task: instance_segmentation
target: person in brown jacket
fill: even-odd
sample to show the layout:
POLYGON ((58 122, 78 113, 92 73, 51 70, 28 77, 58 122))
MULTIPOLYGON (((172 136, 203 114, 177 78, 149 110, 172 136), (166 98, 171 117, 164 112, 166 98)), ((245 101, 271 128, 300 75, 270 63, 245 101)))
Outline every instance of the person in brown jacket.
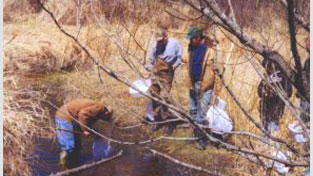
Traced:
POLYGON ((92 133, 88 129, 96 120, 100 119, 110 121, 112 121, 112 111, 107 108, 103 103, 95 101, 88 99, 75 99, 60 107, 57 111, 55 117, 55 124, 57 136, 58 143, 61 149, 59 163, 61 170, 63 170, 77 166, 79 159, 80 152, 81 148, 81 139, 79 134, 83 134, 84 136, 88 136, 92 133))
MULTIPOLYGON (((204 29, 198 26, 190 27, 186 37, 188 39, 190 39, 188 50, 189 54, 189 63, 188 70, 190 81, 190 88, 189 92, 190 98, 190 115, 197 123, 202 124, 206 124, 206 114, 210 106, 214 104, 217 96, 220 91, 222 87, 221 81, 217 75, 215 75, 213 68, 213 58, 212 60, 213 50, 209 48, 213 48, 215 42, 203 34, 204 29)), ((199 132, 195 129, 194 135, 199 138, 199 143, 201 148, 204 149, 206 145, 206 140, 204 136, 199 132)))

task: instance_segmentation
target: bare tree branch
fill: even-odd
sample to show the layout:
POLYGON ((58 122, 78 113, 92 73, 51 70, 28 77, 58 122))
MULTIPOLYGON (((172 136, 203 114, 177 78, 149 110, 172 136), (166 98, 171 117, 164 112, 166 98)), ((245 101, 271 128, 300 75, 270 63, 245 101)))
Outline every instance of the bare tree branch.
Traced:
POLYGON ((302 67, 300 58, 298 53, 297 46, 295 29, 294 18, 294 7, 293 0, 287 0, 288 19, 289 33, 290 39, 290 43, 292 52, 294 59, 295 65, 296 65, 298 85, 299 85, 298 89, 301 93, 300 94, 304 97, 306 97, 306 93, 304 90, 303 84, 302 67))
MULTIPOLYGON (((310 21, 306 19, 298 13, 297 12, 295 8, 292 8, 294 9, 290 9, 294 12, 295 19, 301 24, 303 28, 309 32, 310 32, 310 23, 307 21, 310 21)), ((281 3, 287 8, 288 8, 288 4, 287 4, 286 0, 280 0, 281 3)))
POLYGON ((123 152, 123 150, 122 150, 115 155, 108 158, 105 158, 98 161, 86 164, 83 165, 72 169, 70 169, 53 174, 49 175, 52 176, 65 176, 70 175, 75 173, 80 172, 87 169, 91 169, 90 168, 98 166, 104 163, 112 160, 117 158, 121 156, 123 152))
POLYGON ((199 171, 204 172, 211 175, 222 175, 222 174, 216 171, 210 171, 204 168, 190 164, 185 163, 174 158, 170 156, 155 150, 147 147, 148 151, 149 150, 154 154, 155 154, 159 155, 176 163, 185 167, 195 170, 199 171))

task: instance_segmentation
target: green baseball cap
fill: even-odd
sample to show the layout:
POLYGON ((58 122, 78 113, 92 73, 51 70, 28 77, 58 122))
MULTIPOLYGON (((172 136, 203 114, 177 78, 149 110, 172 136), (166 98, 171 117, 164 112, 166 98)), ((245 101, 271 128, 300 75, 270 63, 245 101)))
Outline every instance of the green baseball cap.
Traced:
POLYGON ((193 26, 189 27, 186 37, 187 40, 188 38, 188 40, 194 37, 196 37, 202 35, 203 31, 203 28, 199 26, 193 26))

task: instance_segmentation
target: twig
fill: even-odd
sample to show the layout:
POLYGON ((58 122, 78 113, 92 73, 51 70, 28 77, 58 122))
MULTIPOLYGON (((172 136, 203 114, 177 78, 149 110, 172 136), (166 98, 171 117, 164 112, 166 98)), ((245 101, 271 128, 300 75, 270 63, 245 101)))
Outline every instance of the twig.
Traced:
POLYGON ((5 45, 7 45, 11 43, 18 35, 19 34, 15 34, 9 41, 4 44, 5 45))
POLYGON ((162 121, 158 121, 150 122, 146 120, 144 120, 144 122, 134 125, 126 126, 115 126, 116 128, 121 129, 129 129, 138 127, 146 125, 152 125, 163 124, 167 123, 180 121, 187 122, 186 120, 179 118, 175 118, 177 119, 170 119, 162 121))
POLYGON ((174 158, 163 153, 157 151, 153 149, 147 147, 145 147, 149 150, 154 154, 155 154, 159 155, 176 163, 177 164, 181 165, 188 168, 199 171, 204 172, 211 175, 222 175, 222 174, 216 171, 210 171, 204 168, 190 164, 180 161, 174 158))
POLYGON ((99 165, 112 160, 116 158, 121 156, 123 152, 123 150, 120 151, 120 152, 115 155, 108 158, 105 158, 101 160, 91 163, 86 164, 72 169, 70 169, 52 174, 49 176, 63 176, 70 175, 75 173, 80 172, 84 170, 89 169, 93 167, 95 167, 99 165))
POLYGON ((100 68, 98 67, 97 66, 98 76, 101 84, 103 84, 103 82, 100 72, 100 68))

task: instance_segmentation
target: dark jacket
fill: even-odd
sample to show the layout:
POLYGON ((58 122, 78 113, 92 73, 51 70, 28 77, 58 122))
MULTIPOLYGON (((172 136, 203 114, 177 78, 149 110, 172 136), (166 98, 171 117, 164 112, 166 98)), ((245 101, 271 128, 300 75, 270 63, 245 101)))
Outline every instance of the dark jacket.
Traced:
MULTIPOLYGON (((262 64, 265 68, 266 66, 266 64, 273 64, 275 68, 275 69, 270 72, 267 71, 268 76, 273 77, 280 80, 281 81, 274 82, 269 83, 274 86, 274 84, 276 84, 284 90, 288 98, 290 98, 292 94, 292 85, 288 79, 286 75, 282 70, 280 66, 276 62, 272 60, 267 60, 265 58, 262 64)), ((266 100, 273 101, 276 99, 280 99, 277 93, 268 85, 266 83, 263 79, 259 84, 258 89, 258 96, 263 99, 266 100)))

